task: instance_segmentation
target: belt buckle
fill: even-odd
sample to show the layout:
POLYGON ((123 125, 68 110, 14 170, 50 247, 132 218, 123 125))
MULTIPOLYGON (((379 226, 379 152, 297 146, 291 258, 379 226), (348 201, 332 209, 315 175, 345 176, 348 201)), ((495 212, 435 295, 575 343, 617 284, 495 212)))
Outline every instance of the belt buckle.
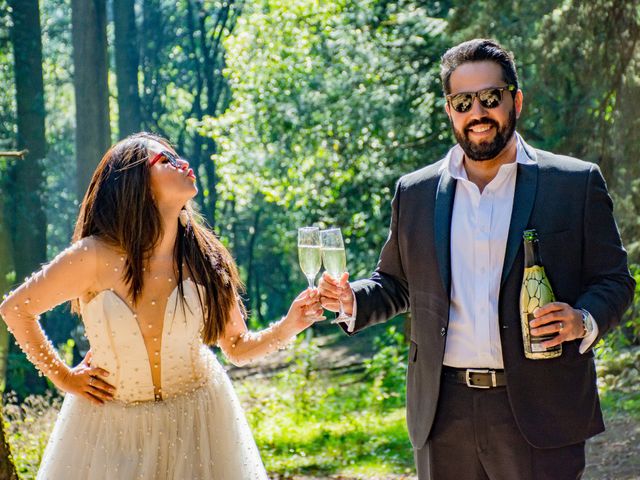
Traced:
POLYGON ((473 388, 486 389, 497 386, 496 375, 495 370, 483 369, 466 369, 465 374, 466 386, 473 388), (480 373, 484 374, 491 373, 491 385, 483 386, 485 385, 473 385, 471 382, 471 373, 480 373))

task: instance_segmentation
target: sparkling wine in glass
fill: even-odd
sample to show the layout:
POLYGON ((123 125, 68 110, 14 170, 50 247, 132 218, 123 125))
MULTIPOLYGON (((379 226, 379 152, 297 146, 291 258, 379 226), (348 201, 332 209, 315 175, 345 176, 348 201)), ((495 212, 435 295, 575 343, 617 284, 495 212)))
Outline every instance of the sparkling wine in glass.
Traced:
MULTIPOLYGON (((342 275, 346 270, 346 257, 343 239, 340 228, 333 228, 320 231, 322 258, 323 263, 326 270, 335 280, 339 280, 342 275)), ((341 299, 339 299, 339 314, 333 322, 349 321, 352 319, 344 313, 343 307, 341 299)))
POLYGON ((320 232, 317 227, 303 227, 298 229, 298 253, 300 266, 308 281, 309 288, 314 288, 314 281, 316 276, 320 270, 321 266, 321 253, 320 232))

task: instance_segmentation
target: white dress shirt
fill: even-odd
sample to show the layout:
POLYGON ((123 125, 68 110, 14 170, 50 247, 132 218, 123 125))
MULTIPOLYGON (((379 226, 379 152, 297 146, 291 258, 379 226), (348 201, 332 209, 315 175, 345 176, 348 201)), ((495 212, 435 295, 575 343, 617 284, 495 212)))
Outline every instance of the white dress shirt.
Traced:
POLYGON ((502 165, 496 175, 481 193, 477 185, 468 179, 464 164, 464 153, 459 144, 451 149, 441 166, 457 181, 451 220, 451 291, 448 332, 443 364, 454 367, 503 369, 503 365, 498 318, 498 301, 500 284, 515 190, 517 163, 535 163, 527 155, 518 138, 516 162, 502 165))
MULTIPOLYGON (((520 137, 517 133, 516 161, 500 167, 497 174, 482 191, 468 179, 463 163, 464 153, 459 145, 452 148, 445 159, 441 168, 446 169, 453 178, 457 180, 451 222, 451 281, 450 316, 443 365, 462 368, 487 368, 500 369, 504 368, 500 341, 498 303, 500 284, 513 204, 518 164, 536 164, 534 160, 527 155, 520 137)), ((597 336, 597 329, 582 341, 580 350, 583 354, 597 336)))
MULTIPOLYGON (((440 170, 446 170, 457 182, 451 221, 451 292, 448 330, 443 365, 461 368, 485 368, 504 369, 500 338, 498 304, 500 284, 514 198, 517 170, 517 164, 536 164, 534 160, 527 155, 520 136, 516 133, 517 141, 516 161, 500 167, 497 174, 482 191, 468 179, 463 163, 464 153, 459 145, 454 146, 445 158, 440 170)), ((598 336, 598 325, 593 321, 594 331, 582 340, 579 352, 584 353, 598 336)), ((357 306, 354 297, 353 319, 357 313, 357 306)), ((352 331, 354 320, 348 323, 348 331, 352 331)))

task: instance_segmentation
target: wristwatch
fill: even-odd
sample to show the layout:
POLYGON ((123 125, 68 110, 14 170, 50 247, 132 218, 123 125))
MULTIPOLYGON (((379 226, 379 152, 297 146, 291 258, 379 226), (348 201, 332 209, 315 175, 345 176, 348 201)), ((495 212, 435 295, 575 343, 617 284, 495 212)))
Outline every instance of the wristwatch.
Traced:
POLYGON ((594 322, 593 318, 589 312, 584 309, 580 309, 582 316, 582 320, 583 330, 582 334, 580 338, 586 337, 592 333, 594 329, 594 322))

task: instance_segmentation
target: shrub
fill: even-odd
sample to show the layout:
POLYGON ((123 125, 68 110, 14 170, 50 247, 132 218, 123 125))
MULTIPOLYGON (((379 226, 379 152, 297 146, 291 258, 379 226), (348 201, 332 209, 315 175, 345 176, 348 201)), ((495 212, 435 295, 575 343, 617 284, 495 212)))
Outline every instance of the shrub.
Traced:
POLYGON ((31 395, 27 397, 19 404, 16 394, 10 394, 5 397, 4 411, 5 431, 12 453, 13 460, 17 471, 21 478, 35 478, 43 453, 61 405, 61 398, 47 391, 44 395, 31 395))

